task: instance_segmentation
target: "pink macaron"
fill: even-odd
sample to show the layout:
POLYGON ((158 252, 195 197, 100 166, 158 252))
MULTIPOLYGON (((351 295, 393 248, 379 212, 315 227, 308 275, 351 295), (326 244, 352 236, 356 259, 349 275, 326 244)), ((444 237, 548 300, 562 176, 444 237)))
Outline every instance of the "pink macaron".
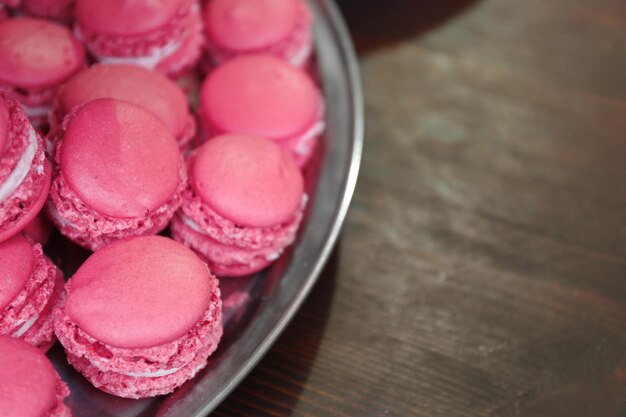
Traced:
POLYGON ((17 17, 0 22, 0 91, 19 100, 22 104, 31 121, 38 128, 46 125, 50 108, 58 87, 73 75, 85 66, 85 54, 82 46, 65 26, 45 20, 25 17, 17 17))
POLYGON ((20 9, 23 13, 28 15, 42 18, 59 20, 63 22, 70 22, 73 16, 74 0, 22 0, 20 9))
POLYGON ((56 334, 66 350, 69 362, 93 384, 102 390, 121 397, 136 398, 149 397, 169 393, 193 376, 207 364, 207 358, 216 348, 222 333, 221 299, 217 281, 205 264, 191 251, 173 240, 159 236, 132 238, 114 243, 91 255, 66 285, 67 297, 55 323, 56 334))
POLYGON ((71 417, 71 411, 63 402, 70 392, 67 386, 60 378, 50 361, 43 352, 20 340, 0 335, 0 415, 14 417, 71 417))
POLYGON ((29 239, 22 235, 18 235, 0 244, 0 307, 0 334, 23 339, 27 342, 45 351, 54 343, 53 316, 54 309, 58 308, 62 299, 64 282, 62 272, 43 254, 41 244, 35 244, 29 239))
POLYGON ((60 89, 54 104, 51 120, 53 128, 76 106, 101 98, 111 98, 128 101, 149 111, 155 116, 169 129, 181 148, 185 148, 190 140, 195 135, 196 129, 195 119, 191 115, 185 95, 179 87, 173 81, 162 75, 144 68, 131 65, 113 65, 99 64, 82 71, 73 77, 60 89))
POLYGON ((203 39, 203 30, 199 3, 194 0, 172 0, 168 1, 140 0, 76 0, 75 15, 76 22, 75 31, 78 37, 83 40, 96 60, 103 63, 123 63, 141 66, 172 76, 179 75, 196 64, 201 54, 203 39))
POLYGON ((200 110, 199 115, 206 139, 224 133, 242 133, 256 135, 273 140, 289 151, 302 168, 306 165, 324 128, 324 106, 322 95, 306 72, 270 55, 263 54, 244 56, 229 60, 212 71, 203 83, 200 95, 200 110))
POLYGON ((300 223, 306 198, 303 189, 303 177, 291 155, 273 142, 262 138, 246 135, 228 134, 215 138, 202 146, 191 155, 188 165, 190 179, 189 184, 183 195, 183 205, 172 221, 171 229, 173 237, 198 253, 207 261, 212 271, 220 276, 239 276, 251 274, 264 268, 277 259, 285 248, 293 242, 300 223))
POLYGON ((94 251, 106 244, 124 237, 155 234, 163 230, 181 203, 181 193, 186 184, 185 167, 176 142, 169 129, 147 110, 128 102, 112 99, 98 99, 85 104, 66 116, 60 128, 51 131, 54 159, 53 177, 47 209, 48 214, 61 233, 76 243, 94 251))
POLYGON ((0 93, 0 243, 18 233, 30 222, 35 218, 45 202, 50 185, 51 175, 50 165, 45 158, 45 151, 43 141, 31 125, 20 104, 15 100, 7 97, 0 93))
POLYGON ((213 0, 208 3, 203 15, 207 40, 207 49, 214 62, 219 63, 237 56, 255 53, 268 53, 283 59, 295 66, 304 67, 309 61, 313 50, 312 31, 312 14, 305 0, 213 0))
POLYGON ((22 231, 23 234, 27 236, 35 242, 40 243, 43 247, 47 244, 52 234, 53 230, 53 226, 45 215, 42 210, 22 231))

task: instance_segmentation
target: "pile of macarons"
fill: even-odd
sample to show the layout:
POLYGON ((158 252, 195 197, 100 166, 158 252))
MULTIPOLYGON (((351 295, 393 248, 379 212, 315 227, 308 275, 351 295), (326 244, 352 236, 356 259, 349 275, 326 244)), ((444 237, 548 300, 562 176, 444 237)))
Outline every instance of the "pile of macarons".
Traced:
POLYGON ((232 279, 253 274, 269 266, 294 242, 307 202, 303 176, 324 130, 324 100, 313 74, 312 14, 305 0, 114 0, 0 0, 0 362, 0 406, 20 415, 70 416, 62 399, 70 394, 43 354, 59 339, 69 363, 96 387, 120 397, 139 398, 168 394, 205 367, 223 332, 221 296, 217 278, 232 279), (62 276, 63 260, 47 256, 50 246, 63 239, 92 252, 71 278, 62 276), (15 382, 26 386, 40 380, 41 402, 21 402, 15 382), (52 232, 58 237, 48 244, 52 232))

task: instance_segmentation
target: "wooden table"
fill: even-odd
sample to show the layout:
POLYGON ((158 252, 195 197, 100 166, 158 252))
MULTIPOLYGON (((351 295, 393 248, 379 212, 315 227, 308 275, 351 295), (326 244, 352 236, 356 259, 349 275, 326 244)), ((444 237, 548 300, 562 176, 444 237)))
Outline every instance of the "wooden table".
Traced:
POLYGON ((340 2, 358 45, 366 90, 366 144, 361 176, 341 242, 315 290, 281 339, 245 382, 216 410, 215 416, 437 416, 568 416, 626 416, 626 2, 622 0, 480 0, 345 0, 340 2))

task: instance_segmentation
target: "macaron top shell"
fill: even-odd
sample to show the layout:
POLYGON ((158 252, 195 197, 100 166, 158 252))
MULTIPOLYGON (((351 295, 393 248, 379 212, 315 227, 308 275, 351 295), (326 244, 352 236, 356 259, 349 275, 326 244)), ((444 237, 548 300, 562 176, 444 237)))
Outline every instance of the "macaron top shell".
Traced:
POLYGON ((78 327, 99 341, 115 347, 126 348, 142 348, 158 346, 175 340, 185 335, 201 318, 209 307, 213 280, 205 264, 190 250, 173 240, 158 236, 132 238, 116 242, 91 255, 70 280, 65 312, 78 327))
POLYGON ((19 339, 6 336, 0 336, 0 405, 0 415, 5 416, 35 417, 48 416, 50 411, 55 405, 57 401, 56 390, 58 381, 58 377, 51 363, 42 351, 19 339))
POLYGON ((30 276, 34 265, 34 257, 32 245, 23 235, 19 234, 9 239, 0 243, 0 309, 3 309, 11 303, 22 289, 30 276))
POLYGON ((75 8, 75 18, 82 28, 98 33, 113 35, 140 35, 161 28, 173 19, 186 0, 77 0, 75 8))
POLYGON ((294 0, 214 0, 208 3, 205 15, 205 20, 208 33, 212 40, 220 46, 236 50, 252 50, 270 46, 288 37, 296 25, 298 14, 298 2, 294 0))
POLYGON ((303 132, 311 126, 318 116, 320 107, 320 95, 310 77, 303 71, 292 66, 280 59, 269 55, 250 55, 232 59, 221 65, 209 75, 202 86, 201 95, 202 115, 207 118, 209 123, 222 132, 232 132, 253 134, 276 140, 284 139, 303 132))
POLYGON ((255 227, 269 227, 279 225, 292 219, 302 203, 303 189, 304 184, 302 175, 292 157, 277 144, 266 139, 245 135, 228 134, 214 138, 199 148, 194 160, 192 170, 193 185, 200 198, 220 215, 240 225, 255 227))
POLYGON ((1 158, 4 150, 9 140, 9 112, 8 107, 4 100, 0 96, 0 158, 1 158))
POLYGON ((166 77, 156 72, 132 65, 95 65, 90 68, 78 73, 67 82, 59 94, 58 101, 59 111, 64 115, 70 112, 73 107, 100 98, 112 98, 131 102, 148 110, 165 124, 173 135, 178 136, 183 132, 186 126, 188 115, 188 106, 186 98, 180 88, 173 82, 166 77))
POLYGON ((84 47, 75 39, 67 28, 59 24, 40 19, 19 17, 0 22, 0 81, 26 89, 37 88, 45 88, 62 82, 84 65, 85 56, 84 47))
POLYGON ((179 184, 181 159, 177 144, 168 129, 148 111, 131 103, 110 99, 100 99, 91 102, 78 109, 67 126, 62 142, 60 158, 61 169, 70 187, 91 208, 103 214, 118 218, 127 218, 144 216, 167 202, 175 192, 179 184))

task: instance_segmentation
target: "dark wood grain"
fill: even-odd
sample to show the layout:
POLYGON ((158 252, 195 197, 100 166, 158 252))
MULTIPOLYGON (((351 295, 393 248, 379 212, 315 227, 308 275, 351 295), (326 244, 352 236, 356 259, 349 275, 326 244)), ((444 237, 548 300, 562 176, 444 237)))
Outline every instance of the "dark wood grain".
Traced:
POLYGON ((406 0, 372 1, 342 0, 341 4, 359 47, 366 91, 366 141, 362 173, 343 237, 332 260, 310 298, 284 335, 249 378, 214 413, 218 416, 430 416, 626 417, 626 3, 622 0, 517 1, 509 0, 456 1, 406 0))

